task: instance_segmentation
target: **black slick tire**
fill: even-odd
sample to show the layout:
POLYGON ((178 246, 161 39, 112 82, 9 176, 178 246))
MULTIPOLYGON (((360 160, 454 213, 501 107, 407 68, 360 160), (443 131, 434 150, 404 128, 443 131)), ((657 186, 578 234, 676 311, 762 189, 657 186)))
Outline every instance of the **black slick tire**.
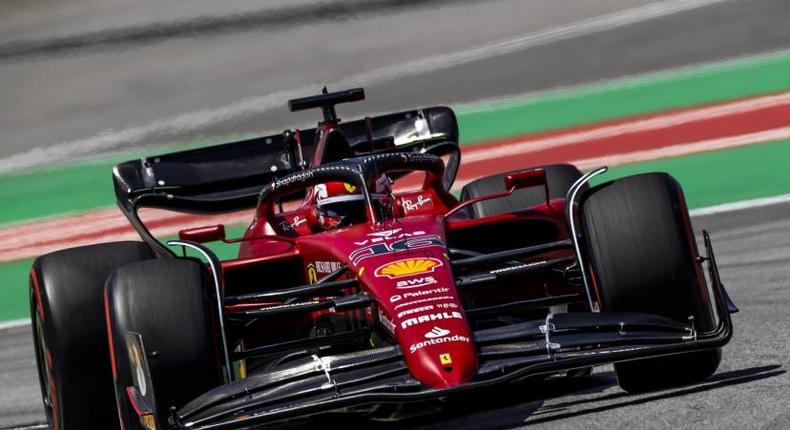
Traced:
POLYGON ((219 344, 209 292, 212 284, 205 266, 196 260, 176 258, 146 261, 121 267, 110 276, 106 288, 105 307, 108 335, 112 338, 111 347, 116 365, 114 376, 118 410, 127 430, 143 428, 125 390, 135 385, 132 373, 141 370, 131 357, 127 334, 132 333, 141 337, 150 376, 145 388, 137 386, 138 391, 153 393, 156 428, 168 427, 169 408, 182 406, 197 396, 223 383, 219 344))
POLYGON ((102 302, 102 295, 106 279, 115 268, 128 263, 154 258, 151 248, 140 242, 116 242, 66 249, 36 258, 30 273, 30 303, 35 352, 45 411, 51 429, 62 430, 94 428, 111 429, 118 428, 116 409, 102 302))
MULTIPOLYGON (((696 329, 703 332, 713 329, 714 319, 707 287, 700 265, 696 260, 698 253, 682 190, 678 182, 666 173, 650 173, 623 178, 594 187, 583 196, 581 204, 581 227, 592 276, 600 299, 602 312, 639 312, 659 315, 688 323, 690 316, 696 329)), ((620 387, 629 392, 640 392, 697 382, 711 376, 718 367, 721 357, 720 348, 676 355, 616 363, 614 367, 620 387)))

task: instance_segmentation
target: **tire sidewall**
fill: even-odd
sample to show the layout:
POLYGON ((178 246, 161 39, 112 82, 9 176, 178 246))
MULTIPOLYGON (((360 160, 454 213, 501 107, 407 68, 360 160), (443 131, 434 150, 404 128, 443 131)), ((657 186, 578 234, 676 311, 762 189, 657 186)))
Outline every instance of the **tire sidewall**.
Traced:
POLYGON ((151 379, 149 389, 153 394, 156 423, 160 427, 167 427, 170 407, 180 407, 187 401, 222 383, 218 346, 216 339, 217 328, 213 326, 208 288, 209 282, 205 267, 197 260, 177 258, 173 259, 135 263, 120 268, 111 275, 105 290, 105 309, 108 327, 108 335, 112 340, 112 349, 116 364, 115 387, 120 418, 127 425, 127 429, 142 429, 138 418, 127 396, 126 388, 133 385, 132 370, 128 354, 125 332, 140 333, 151 379))

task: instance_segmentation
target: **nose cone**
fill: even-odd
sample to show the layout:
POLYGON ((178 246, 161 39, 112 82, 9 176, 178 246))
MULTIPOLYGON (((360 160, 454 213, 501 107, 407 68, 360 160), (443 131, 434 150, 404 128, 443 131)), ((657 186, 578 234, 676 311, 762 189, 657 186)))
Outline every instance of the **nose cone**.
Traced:
POLYGON ((404 359, 414 377, 426 385, 435 388, 453 387, 469 381, 477 374, 478 360, 470 329, 456 286, 444 240, 444 218, 439 216, 402 219, 394 229, 368 232, 361 241, 358 233, 345 251, 361 283, 377 299, 379 319, 383 328, 392 334, 403 352, 404 359))
POLYGON ((444 388, 458 385, 470 380, 477 373, 477 355, 465 321, 460 321, 449 323, 425 324, 407 329, 411 333, 403 338, 408 341, 402 342, 406 362, 414 376, 425 384, 435 388, 444 388))
POLYGON ((443 388, 461 384, 473 378, 477 371, 477 355, 469 326, 456 290, 449 263, 444 255, 438 253, 431 255, 424 250, 419 257, 412 257, 381 263, 366 273, 368 285, 376 285, 375 291, 379 299, 380 313, 383 323, 394 335, 401 347, 406 362, 413 376, 430 387, 443 388))

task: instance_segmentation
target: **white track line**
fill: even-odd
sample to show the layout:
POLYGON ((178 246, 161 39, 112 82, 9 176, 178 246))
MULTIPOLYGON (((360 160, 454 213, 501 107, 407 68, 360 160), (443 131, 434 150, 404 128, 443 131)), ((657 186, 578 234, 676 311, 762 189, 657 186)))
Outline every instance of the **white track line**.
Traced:
MULTIPOLYGON (((728 0, 665 0, 658 2, 613 13, 507 39, 476 46, 463 51, 405 62, 352 76, 329 85, 335 87, 343 87, 359 85, 365 86, 452 67, 471 62, 516 52, 556 42, 614 29, 722 2, 728 0)), ((49 145, 11 156, 0 160, 0 173, 61 161, 81 155, 88 155, 114 148, 121 142, 125 144, 143 142, 153 134, 172 135, 199 129, 216 124, 226 123, 234 119, 255 115, 274 109, 281 109, 289 98, 302 96, 315 90, 313 85, 246 99, 220 108, 200 110, 122 130, 109 130, 85 139, 49 145)))
POLYGON ((1 430, 47 430, 51 427, 47 424, 41 423, 43 424, 33 424, 21 426, 4 428, 0 429, 1 430))
POLYGON ((3 322, 0 322, 0 331, 5 330, 26 326, 30 325, 31 321, 28 317, 25 319, 20 319, 3 322))
POLYGON ((693 217, 706 216, 742 210, 771 206, 790 202, 790 194, 754 199, 717 205, 690 210, 690 215, 693 217))

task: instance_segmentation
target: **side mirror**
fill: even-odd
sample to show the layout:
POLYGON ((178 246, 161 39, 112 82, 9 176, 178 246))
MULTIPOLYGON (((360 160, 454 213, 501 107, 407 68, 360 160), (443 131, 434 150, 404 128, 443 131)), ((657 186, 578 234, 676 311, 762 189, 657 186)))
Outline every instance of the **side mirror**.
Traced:
POLYGON ((198 243, 202 243, 225 240, 225 230, 224 225, 220 225, 206 226, 180 230, 178 235, 180 240, 186 241, 190 241, 198 243))
POLYGON ((546 178, 544 169, 538 168, 539 169, 526 170, 513 173, 506 176, 504 180, 505 187, 508 191, 513 188, 518 189, 539 186, 546 186, 546 178))
POLYGON ((517 189, 539 186, 543 186, 546 194, 546 203, 549 203, 548 187, 546 180, 545 171, 541 168, 520 171, 507 175, 504 179, 505 191, 482 196, 465 201, 448 211, 444 216, 449 217, 463 208, 480 201, 506 197, 511 195, 517 189))

